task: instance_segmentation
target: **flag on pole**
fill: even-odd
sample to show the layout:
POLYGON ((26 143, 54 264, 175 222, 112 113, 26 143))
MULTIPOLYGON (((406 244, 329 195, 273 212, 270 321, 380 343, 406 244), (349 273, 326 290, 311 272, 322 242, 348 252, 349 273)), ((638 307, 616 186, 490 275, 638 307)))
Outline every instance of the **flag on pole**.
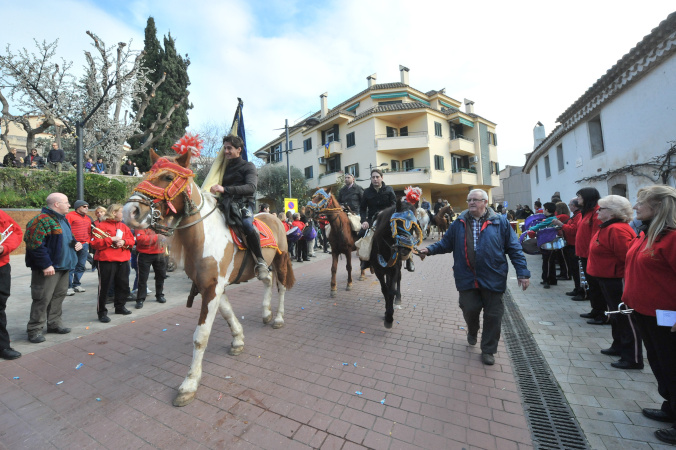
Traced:
POLYGON ((330 156, 330 151, 329 146, 330 148, 330 142, 327 142, 324 147, 325 147, 325 157, 327 160, 330 156))
POLYGON ((244 141, 241 157, 246 161, 248 161, 248 155, 247 151, 245 131, 243 115, 242 111, 243 107, 243 101, 238 97, 238 104, 233 121, 231 129, 230 134, 240 137, 244 141))

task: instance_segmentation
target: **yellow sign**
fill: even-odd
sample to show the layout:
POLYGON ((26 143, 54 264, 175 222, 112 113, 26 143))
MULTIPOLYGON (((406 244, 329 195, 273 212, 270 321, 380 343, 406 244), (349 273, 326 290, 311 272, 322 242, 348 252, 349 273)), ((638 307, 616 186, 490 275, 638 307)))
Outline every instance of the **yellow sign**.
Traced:
POLYGON ((289 211, 293 213, 299 212, 298 211, 298 200, 295 198, 284 198, 284 203, 285 213, 289 211))

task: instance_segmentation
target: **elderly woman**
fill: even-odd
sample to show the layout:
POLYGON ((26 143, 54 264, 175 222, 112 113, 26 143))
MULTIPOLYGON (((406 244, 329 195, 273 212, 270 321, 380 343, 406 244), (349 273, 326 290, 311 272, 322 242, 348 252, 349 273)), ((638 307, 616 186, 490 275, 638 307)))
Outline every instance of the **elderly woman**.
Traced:
POLYGON ((673 187, 656 185, 637 191, 636 218, 643 222, 642 233, 633 243, 626 257, 624 293, 622 299, 628 307, 634 309, 632 315, 636 322, 646 348, 648 361, 657 380, 659 394, 665 399, 660 409, 643 409, 643 414, 651 419, 672 424, 671 428, 657 430, 655 434, 657 438, 672 445, 676 444, 676 326, 659 326, 656 318, 657 310, 676 311, 676 297, 673 292, 676 278, 676 191, 673 187))
MULTIPOLYGON (((630 202, 626 198, 616 195, 610 195, 599 200, 598 217, 601 223, 600 227, 593 237, 591 243, 587 269, 589 273, 598 283, 609 310, 616 311, 622 301, 623 287, 623 279, 625 271, 625 259, 629 248, 636 238, 635 233, 628 223, 632 218, 632 210, 630 202)), ((611 314, 610 319, 613 341, 611 347, 600 351, 604 354, 614 356, 620 356, 620 360, 611 364, 612 367, 623 369, 643 369, 642 344, 635 322, 628 314, 611 314)))

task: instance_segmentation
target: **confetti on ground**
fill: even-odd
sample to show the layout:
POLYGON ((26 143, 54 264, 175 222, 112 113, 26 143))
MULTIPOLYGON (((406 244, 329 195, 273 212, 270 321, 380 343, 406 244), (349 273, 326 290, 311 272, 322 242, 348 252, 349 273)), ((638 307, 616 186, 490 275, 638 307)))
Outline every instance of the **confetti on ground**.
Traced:
POLYGON ((166 328, 162 330, 163 332, 168 330, 166 328))
POLYGON ((397 325, 398 324, 401 322, 397 321, 397 325))
POLYGON ((86 329, 87 331, 89 328, 89 326, 87 326, 86 329))
POLYGON ((96 398, 96 401, 100 402, 101 400, 101 398, 96 398))
POLYGON ((244 320, 244 316, 242 316, 242 320, 244 320))
POLYGON ((380 299, 378 299, 377 302, 380 302, 380 299))
POLYGON ((357 368, 357 362, 356 362, 353 364, 355 368, 356 366, 357 368))
POLYGON ((219 393, 218 399, 216 399, 220 401, 222 398, 222 393, 219 393))
POLYGON ((179 326, 178 322, 177 324, 176 322, 176 326, 179 326))
POLYGON ((413 305, 413 308, 416 308, 417 305, 413 305))
POLYGON ((230 379, 233 377, 231 376, 226 376, 225 379, 230 379))
POLYGON ((92 355, 92 356, 96 354, 92 352, 93 353, 88 353, 88 355, 92 355))
POLYGON ((132 319, 131 323, 135 323, 137 321, 133 320, 132 319))
MULTIPOLYGON (((348 366, 350 364, 346 363, 342 363, 344 367, 345 366, 348 366)), ((16 378, 18 378, 17 376, 16 378)))
POLYGON ((385 399, 383 399, 379 402, 383 405, 385 404, 385 399))
POLYGON ((301 307, 302 310, 304 310, 304 307, 301 307))
POLYGON ((338 305, 336 304, 338 303, 334 303, 334 306, 338 305))
POLYGON ((356 391, 355 394, 358 395, 362 395, 364 394, 360 391, 356 391))
POLYGON ((360 333, 365 334, 365 331, 360 331, 360 333))
POLYGON ((79 363, 75 368, 77 370, 79 370, 83 365, 83 363, 79 363))
POLYGON ((460 329, 462 330, 466 330, 464 329, 466 328, 461 326, 460 329))
POLYGON ((18 377, 13 377, 13 379, 17 380, 21 378, 17 376, 18 377))
POLYGON ((55 384, 58 385, 59 385, 63 383, 63 381, 60 381, 55 384))

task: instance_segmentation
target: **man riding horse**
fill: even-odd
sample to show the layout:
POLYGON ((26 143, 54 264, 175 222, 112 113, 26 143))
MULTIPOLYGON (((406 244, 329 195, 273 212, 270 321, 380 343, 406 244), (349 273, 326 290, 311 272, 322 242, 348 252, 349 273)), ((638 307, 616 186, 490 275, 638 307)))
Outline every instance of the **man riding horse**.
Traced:
POLYGON ((254 197, 257 187, 257 171, 254 164, 243 159, 241 154, 244 143, 240 137, 233 135, 229 135, 223 138, 223 151, 226 165, 221 184, 212 185, 209 191, 213 194, 221 193, 222 195, 219 205, 223 212, 228 225, 239 228, 244 234, 246 238, 246 245, 256 259, 256 272, 258 280, 265 280, 269 274, 268 267, 262 255, 259 234, 253 224, 253 213, 255 205, 254 197))

